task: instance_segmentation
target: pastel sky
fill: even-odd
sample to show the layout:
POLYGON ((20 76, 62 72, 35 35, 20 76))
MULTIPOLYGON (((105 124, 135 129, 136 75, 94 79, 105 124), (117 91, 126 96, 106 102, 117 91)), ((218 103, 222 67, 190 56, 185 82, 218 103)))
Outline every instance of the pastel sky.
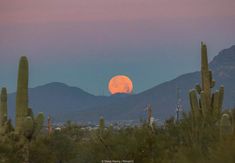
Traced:
POLYGON ((33 87, 54 81, 66 83, 70 85, 79 87, 95 95, 108 94, 107 88, 109 79, 113 76, 119 74, 123 74, 129 76, 133 81, 135 93, 143 91, 163 82, 174 78, 184 73, 198 70, 200 62, 200 41, 206 41, 209 51, 209 58, 211 59, 221 50, 229 47, 235 44, 235 0, 39 0, 0 0, 0 86, 7 86, 10 92, 15 91, 16 84, 18 60, 21 55, 27 55, 30 62, 30 87, 33 87))

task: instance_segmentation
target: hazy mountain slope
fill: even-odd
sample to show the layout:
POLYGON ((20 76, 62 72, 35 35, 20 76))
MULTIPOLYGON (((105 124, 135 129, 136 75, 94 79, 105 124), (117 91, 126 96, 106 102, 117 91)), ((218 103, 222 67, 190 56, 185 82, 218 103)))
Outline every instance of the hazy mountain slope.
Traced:
MULTIPOLYGON (((194 88, 195 84, 200 82, 200 72, 194 72, 192 73, 184 74, 170 81, 163 83, 141 93, 136 95, 124 96, 120 95, 107 97, 105 96, 95 96, 75 87, 71 87, 61 83, 52 83, 34 88, 29 90, 30 101, 30 105, 36 113, 41 111, 51 115, 57 121, 71 120, 80 121, 98 121, 99 116, 103 115, 108 120, 142 119, 145 115, 144 109, 148 103, 154 107, 154 116, 158 118, 163 119, 175 115, 176 99, 176 90, 178 86, 181 90, 180 94, 181 94, 184 110, 189 110, 188 99, 188 93, 189 89, 194 88)), ((235 46, 221 51, 211 62, 210 66, 213 71, 214 77, 216 80, 216 88, 222 83, 225 87, 225 107, 233 107, 235 103, 235 46)), ((9 105, 11 118, 13 117, 15 98, 15 94, 9 94, 9 105)), ((197 58, 200 59, 200 54, 197 58)))
MULTIPOLYGON (((98 110, 98 113, 105 116, 108 119, 133 119, 131 118, 139 119, 144 116, 144 109, 147 104, 151 104, 154 109, 154 116, 158 118, 163 119, 175 115, 176 101, 177 103, 176 94, 176 90, 178 86, 181 89, 180 94, 182 98, 183 109, 186 111, 189 109, 188 94, 190 89, 194 88, 195 84, 200 82, 200 72, 195 72, 182 75, 173 80, 164 83, 150 89, 139 94, 131 96, 111 104, 112 105, 107 105, 92 107, 82 111, 75 114, 79 119, 84 119, 83 114, 92 119, 97 119, 97 115, 93 114, 92 110, 98 110)), ((210 64, 210 66, 213 71, 214 79, 216 79, 216 88, 218 88, 222 83, 225 87, 225 96, 224 107, 226 108, 234 106, 235 102, 235 46, 231 47, 220 52, 218 56, 214 57, 214 58, 210 64)), ((198 58, 200 60, 200 54, 198 58)))
MULTIPOLYGON (((53 82, 55 83, 51 83, 44 85, 29 89, 29 106, 33 108, 34 112, 42 112, 56 116, 63 114, 63 113, 68 111, 69 112, 74 109, 75 110, 82 109, 83 106, 87 106, 90 102, 91 101, 96 101, 96 97, 93 95, 89 94, 78 88, 74 87, 70 87, 62 83, 53 82)), ((9 101, 10 115, 13 116, 15 111, 14 109, 15 107, 15 93, 9 95, 9 101)))

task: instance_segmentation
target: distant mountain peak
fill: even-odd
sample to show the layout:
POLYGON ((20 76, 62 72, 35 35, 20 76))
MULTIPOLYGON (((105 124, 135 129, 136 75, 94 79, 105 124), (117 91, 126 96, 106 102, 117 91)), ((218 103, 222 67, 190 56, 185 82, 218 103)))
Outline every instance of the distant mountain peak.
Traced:
POLYGON ((210 64, 211 69, 212 69, 214 74, 222 78, 230 78, 233 73, 234 71, 235 73, 235 45, 234 45, 229 48, 225 49, 221 51, 220 51, 218 55, 214 57, 210 64))
POLYGON ((70 87, 66 84, 61 82, 53 82, 49 83, 42 86, 48 86, 61 87, 70 87))
POLYGON ((66 84, 61 82, 51 82, 49 83, 43 84, 29 89, 45 88, 54 88, 52 87, 57 88, 71 87, 66 84))
POLYGON ((218 55, 214 57, 210 64, 212 65, 210 66, 215 66, 220 65, 218 66, 228 65, 232 65, 230 64, 234 65, 235 61, 235 45, 234 45, 229 48, 225 49, 221 51, 220 51, 218 55))

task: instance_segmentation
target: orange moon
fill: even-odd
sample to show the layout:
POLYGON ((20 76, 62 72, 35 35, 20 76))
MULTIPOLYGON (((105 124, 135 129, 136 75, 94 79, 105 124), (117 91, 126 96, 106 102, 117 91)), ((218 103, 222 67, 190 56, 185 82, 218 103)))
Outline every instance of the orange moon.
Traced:
POLYGON ((128 94, 132 93, 133 89, 133 85, 131 79, 129 77, 122 75, 117 75, 110 79, 108 87, 111 94, 121 93, 125 93, 128 94))

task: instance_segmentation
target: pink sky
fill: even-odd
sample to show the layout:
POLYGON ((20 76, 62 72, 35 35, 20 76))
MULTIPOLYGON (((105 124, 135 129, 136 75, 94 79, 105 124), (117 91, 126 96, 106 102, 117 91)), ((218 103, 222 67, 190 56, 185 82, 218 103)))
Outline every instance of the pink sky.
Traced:
POLYGON ((215 19, 218 17, 230 17, 235 16, 235 0, 1 0, 0 5, 0 14, 1 24, 12 23, 37 23, 60 22, 70 22, 93 21, 105 21, 144 20, 155 19, 155 21, 160 20, 176 18, 178 19, 183 18, 195 18, 208 17, 215 19))
POLYGON ((54 81, 63 82, 80 87, 93 93, 98 94, 107 88, 105 83, 114 75, 119 74, 125 74, 131 77, 134 81, 135 92, 139 92, 147 89, 160 83, 174 78, 181 74, 199 69, 200 60, 198 58, 200 51, 200 42, 204 41, 208 44, 209 54, 209 60, 221 50, 235 44, 235 0, 0 0, 0 85, 7 83, 11 91, 15 90, 15 85, 17 70, 17 64, 18 58, 22 55, 27 55, 30 60, 31 66, 31 86, 35 86, 54 81), (163 68, 165 73, 162 73, 163 68))

